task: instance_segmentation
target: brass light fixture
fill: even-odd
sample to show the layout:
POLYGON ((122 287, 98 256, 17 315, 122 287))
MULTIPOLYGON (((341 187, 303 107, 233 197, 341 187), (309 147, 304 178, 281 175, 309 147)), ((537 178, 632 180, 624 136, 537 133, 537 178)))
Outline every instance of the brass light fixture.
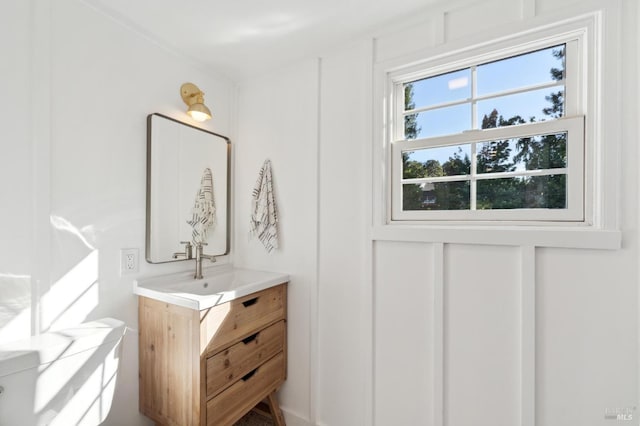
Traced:
POLYGON ((204 105, 204 94, 194 83, 184 83, 181 87, 180 91, 182 99, 188 107, 187 113, 196 121, 201 122, 213 118, 208 107, 204 105))

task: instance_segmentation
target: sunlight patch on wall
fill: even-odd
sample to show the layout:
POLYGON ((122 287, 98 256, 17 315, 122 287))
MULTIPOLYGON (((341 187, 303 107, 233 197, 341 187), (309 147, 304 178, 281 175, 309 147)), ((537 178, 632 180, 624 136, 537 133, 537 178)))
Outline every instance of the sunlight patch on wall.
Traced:
POLYGON ((99 298, 98 272, 99 258, 98 250, 93 250, 69 271, 52 285, 49 291, 42 296, 41 303, 42 327, 43 331, 53 330, 78 324, 84 321, 90 313, 98 306, 99 298))
POLYGON ((79 240, 88 248, 92 250, 96 249, 93 246, 77 228, 66 219, 60 216, 52 215, 50 218, 50 222, 53 227, 58 231, 66 232, 73 235, 79 240))
POLYGON ((41 367, 36 386, 36 394, 34 400, 34 411, 40 419, 56 419, 52 424, 61 425, 82 424, 85 420, 89 425, 104 418, 110 408, 118 365, 119 354, 115 345, 119 342, 114 342, 109 346, 95 348, 41 367))

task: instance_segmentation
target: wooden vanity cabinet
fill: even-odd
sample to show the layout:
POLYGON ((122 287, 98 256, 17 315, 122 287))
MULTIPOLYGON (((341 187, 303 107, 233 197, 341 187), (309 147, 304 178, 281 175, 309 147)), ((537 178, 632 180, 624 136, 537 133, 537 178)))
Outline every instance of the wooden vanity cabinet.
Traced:
POLYGON ((161 426, 231 426, 266 397, 278 424, 285 425, 274 395, 286 378, 286 309, 287 303, 286 282, 205 310, 199 311, 139 296, 139 377, 140 381, 139 410, 161 426))

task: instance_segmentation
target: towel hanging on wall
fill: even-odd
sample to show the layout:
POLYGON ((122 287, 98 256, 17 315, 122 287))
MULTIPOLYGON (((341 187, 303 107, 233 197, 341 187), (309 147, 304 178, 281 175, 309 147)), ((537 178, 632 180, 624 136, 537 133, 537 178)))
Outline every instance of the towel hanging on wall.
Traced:
POLYGON ((209 168, 205 168, 202 175, 201 180, 200 187, 197 193, 192 211, 191 218, 186 221, 193 228, 192 233, 192 239, 194 243, 202 243, 206 242, 208 233, 214 226, 216 222, 216 210, 213 189, 213 182, 212 173, 209 168))
POLYGON ((273 187, 271 164, 270 160, 267 159, 260 170, 259 175, 252 193, 252 204, 250 226, 250 236, 257 236, 269 254, 273 249, 278 248, 278 219, 273 187))

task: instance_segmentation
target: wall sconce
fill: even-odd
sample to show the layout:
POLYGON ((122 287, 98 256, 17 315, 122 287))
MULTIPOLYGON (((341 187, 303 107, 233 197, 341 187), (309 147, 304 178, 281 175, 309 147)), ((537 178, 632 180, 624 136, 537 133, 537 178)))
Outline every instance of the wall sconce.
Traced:
POLYGON ((204 104, 204 93, 195 85, 191 83, 184 83, 181 87, 180 91, 182 99, 188 107, 187 113, 196 121, 201 122, 212 118, 211 112, 204 104))

